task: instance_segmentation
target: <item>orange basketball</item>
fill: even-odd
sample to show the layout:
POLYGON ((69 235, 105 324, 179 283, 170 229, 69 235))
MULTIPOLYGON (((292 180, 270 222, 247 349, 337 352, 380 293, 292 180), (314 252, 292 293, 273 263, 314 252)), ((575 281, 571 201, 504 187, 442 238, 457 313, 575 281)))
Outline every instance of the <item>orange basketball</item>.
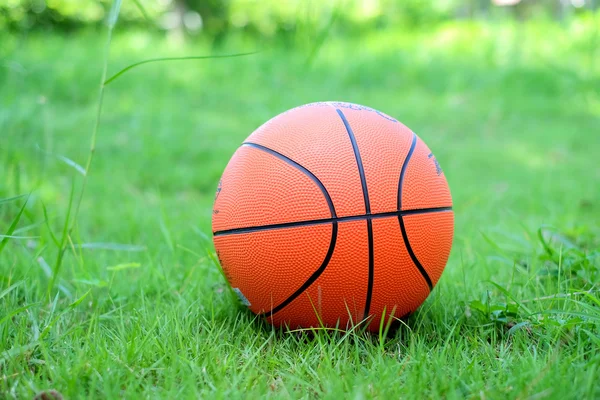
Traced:
POLYGON ((244 304, 274 325, 292 328, 325 326, 346 329, 358 323, 368 324, 370 330, 377 330, 382 317, 402 317, 414 311, 421 305, 441 277, 451 249, 454 223, 451 197, 447 182, 437 161, 423 141, 400 122, 374 109, 349 103, 323 102, 300 106, 276 116, 253 132, 232 157, 224 172, 216 193, 212 220, 215 249, 227 279, 244 304))

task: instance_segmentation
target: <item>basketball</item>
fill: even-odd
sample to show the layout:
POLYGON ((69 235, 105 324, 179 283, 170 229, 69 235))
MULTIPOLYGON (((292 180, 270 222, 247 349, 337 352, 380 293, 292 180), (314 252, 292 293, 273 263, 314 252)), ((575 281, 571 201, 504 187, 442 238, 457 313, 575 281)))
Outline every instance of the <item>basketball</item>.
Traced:
POLYGON ((215 197, 212 222, 215 249, 225 275, 238 297, 253 312, 276 326, 290 328, 327 327, 347 329, 359 324, 368 326, 368 330, 379 330, 381 319, 401 318, 415 311, 425 300, 440 279, 451 250, 454 225, 451 194, 441 167, 427 146, 415 133, 392 117, 368 107, 342 102, 321 102, 297 107, 274 117, 252 133, 233 155, 220 180, 215 197))

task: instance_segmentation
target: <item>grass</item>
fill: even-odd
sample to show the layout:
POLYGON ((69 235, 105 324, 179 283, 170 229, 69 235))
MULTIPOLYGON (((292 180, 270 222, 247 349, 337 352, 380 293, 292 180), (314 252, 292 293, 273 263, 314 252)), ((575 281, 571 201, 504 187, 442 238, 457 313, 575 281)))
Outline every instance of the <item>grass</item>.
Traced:
MULTIPOLYGON (((310 48, 285 49, 276 45, 250 57, 143 64, 106 86, 92 169, 81 167, 89 157, 89 134, 95 123, 98 84, 103 63, 101 34, 0 36, 0 233, 0 398, 24 398, 55 388, 67 398, 283 397, 300 398, 599 398, 600 298, 597 285, 600 272, 599 169, 596 160, 600 150, 600 73, 591 20, 558 26, 542 23, 485 25, 461 23, 442 26, 427 32, 375 31, 347 37, 333 31, 314 56, 310 48), (287 333, 273 330, 237 304, 213 261, 210 234, 211 205, 218 178, 234 150, 251 131, 274 115, 296 105, 319 100, 344 100, 368 105, 392 115, 416 131, 436 154, 452 188, 456 217, 455 244, 444 276, 427 302, 396 331, 388 336, 324 331, 287 333), (73 199, 83 187, 82 170, 89 173, 77 220, 73 219, 73 199)), ((151 58, 211 54, 211 47, 203 42, 181 45, 143 32, 116 32, 111 46, 108 77, 134 62, 151 58)), ((255 51, 260 45, 246 37, 232 37, 222 50, 224 54, 255 51)))

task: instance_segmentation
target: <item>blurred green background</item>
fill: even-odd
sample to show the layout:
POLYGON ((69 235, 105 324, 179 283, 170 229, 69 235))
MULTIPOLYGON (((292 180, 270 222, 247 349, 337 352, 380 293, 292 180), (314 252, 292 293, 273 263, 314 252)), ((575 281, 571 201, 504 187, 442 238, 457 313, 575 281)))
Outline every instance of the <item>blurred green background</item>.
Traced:
POLYGON ((154 58, 217 55, 259 51, 246 57, 159 62, 137 66, 106 86, 93 162, 76 224, 69 196, 79 193, 97 114, 100 79, 104 63, 109 0, 0 0, 0 200, 0 231, 5 248, 0 251, 0 392, 22 398, 52 386, 71 398, 85 393, 102 397, 205 395, 209 393, 259 395, 288 388, 295 398, 307 390, 337 398, 344 393, 390 394, 425 393, 431 396, 508 398, 552 388, 551 396, 567 398, 600 398, 596 366, 600 359, 588 346, 599 337, 600 317, 589 319, 586 306, 575 302, 542 319, 537 313, 549 309, 543 298, 595 289, 600 275, 600 163, 600 13, 597 0, 354 1, 123 0, 108 56, 108 77, 134 62, 154 58), (363 359, 342 346, 314 347, 287 335, 263 357, 254 357, 272 337, 228 296, 224 279, 211 261, 210 222, 214 190, 227 161, 246 136, 271 117, 297 105, 326 100, 349 101, 382 110, 412 128, 433 150, 451 186, 456 218, 455 243, 446 271, 426 305, 408 321, 412 334, 401 333, 388 345, 420 364, 404 364, 389 358, 367 339, 363 359), (31 193, 18 224, 12 226, 26 198, 4 200, 31 193), (514 327, 527 327, 523 337, 505 333, 514 327), (529 306, 514 310, 515 299, 529 306))
MULTIPOLYGON (((121 25, 152 27, 158 31, 181 30, 190 34, 219 38, 233 32, 241 32, 270 37, 296 32, 303 21, 303 15, 324 15, 335 11, 338 19, 336 26, 355 32, 373 28, 383 28, 391 26, 429 29, 438 24, 454 20, 513 20, 524 21, 534 19, 567 21, 576 16, 588 15, 598 8, 598 0, 440 0, 435 1, 413 0, 396 1, 392 0, 364 0, 319 1, 309 0, 260 1, 244 0, 133 0, 123 2, 119 18, 121 25)), ((0 28, 16 31, 27 31, 43 29, 59 29, 65 31, 101 24, 105 19, 112 2, 108 0, 4 0, 0 7, 0 28)))

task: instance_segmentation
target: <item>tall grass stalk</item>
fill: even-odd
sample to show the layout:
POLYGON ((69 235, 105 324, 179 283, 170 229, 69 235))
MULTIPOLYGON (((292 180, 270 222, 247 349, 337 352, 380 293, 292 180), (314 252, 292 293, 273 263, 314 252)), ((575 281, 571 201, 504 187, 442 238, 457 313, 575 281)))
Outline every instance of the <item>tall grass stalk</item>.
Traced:
MULTIPOLYGON (((104 48, 104 54, 102 62, 102 69, 96 113, 96 117, 93 125, 88 156, 84 169, 82 185, 76 201, 74 211, 70 219, 71 206, 72 202, 70 201, 64 227, 66 235, 63 236, 57 256, 51 281, 48 290, 48 295, 50 299, 51 292, 57 280, 62 264, 64 254, 67 248, 68 242, 65 237, 70 236, 76 225, 81 205, 87 184, 92 162, 95 154, 97 138, 103 106, 105 89, 105 83, 107 75, 109 57, 113 31, 117 21, 121 5, 122 0, 115 0, 112 5, 107 22, 107 36, 104 48)), ((71 190, 71 199, 73 198, 74 185, 71 190)))
POLYGON ((105 83, 107 74, 109 57, 113 31, 117 20, 121 4, 121 0, 115 0, 109 15, 108 21, 107 38, 105 44, 101 78, 100 82, 98 102, 96 110, 96 116, 92 132, 90 143, 90 147, 87 160, 85 166, 85 172, 80 192, 77 200, 73 217, 73 221, 69 230, 70 235, 75 226, 84 194, 91 166, 96 149, 97 135, 99 129, 104 99, 105 87, 105 83))
MULTIPOLYGON (((70 241, 68 240, 76 226, 81 205, 85 192, 93 159, 95 154, 98 133, 103 108, 105 89, 107 85, 131 69, 143 64, 162 61, 176 61, 198 59, 227 58, 244 56, 258 53, 256 51, 252 52, 223 55, 197 56, 182 57, 160 58, 145 60, 131 64, 107 79, 108 64, 113 33, 118 17, 122 0, 115 0, 112 5, 108 18, 107 25, 107 36, 104 49, 104 53, 96 114, 91 136, 88 157, 84 168, 76 168, 83 176, 82 185, 76 200, 74 210, 71 217, 71 207, 72 203, 70 202, 65 223, 65 233, 59 247, 52 278, 48 291, 49 297, 56 281, 61 268, 64 254, 70 241)), ((144 9, 138 1, 136 4, 142 13, 147 16, 144 9)), ((71 200, 73 197, 73 193, 71 193, 71 200)), ((77 163, 73 166, 78 167, 77 163)), ((62 160, 68 163, 68 160, 62 160)))

